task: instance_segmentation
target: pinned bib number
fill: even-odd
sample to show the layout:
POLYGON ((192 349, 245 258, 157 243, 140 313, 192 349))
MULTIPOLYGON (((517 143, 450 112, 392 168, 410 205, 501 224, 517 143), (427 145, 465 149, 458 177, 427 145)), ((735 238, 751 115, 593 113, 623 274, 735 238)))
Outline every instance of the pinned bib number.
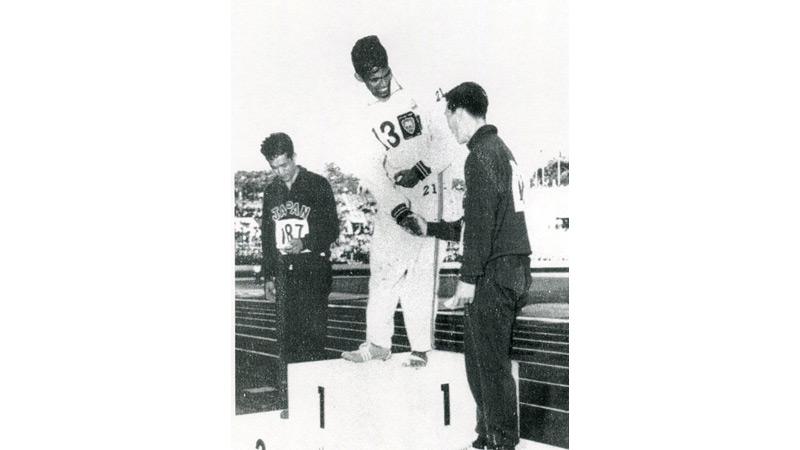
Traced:
MULTIPOLYGON (((279 250, 288 246, 291 240, 305 237, 308 233, 308 223, 306 219, 286 218, 275 222, 275 241, 276 247, 279 250)), ((280 252, 285 254, 283 251, 280 252)))
POLYGON ((519 172, 516 162, 510 159, 511 172, 512 196, 514 204, 515 212, 524 212, 524 198, 525 182, 520 173, 519 172))

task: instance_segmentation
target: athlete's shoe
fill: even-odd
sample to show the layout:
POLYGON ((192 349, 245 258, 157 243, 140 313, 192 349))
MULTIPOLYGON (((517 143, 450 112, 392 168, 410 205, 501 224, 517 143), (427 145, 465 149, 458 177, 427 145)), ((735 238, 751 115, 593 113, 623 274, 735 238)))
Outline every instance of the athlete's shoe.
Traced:
POLYGON ((412 351, 407 361, 403 363, 403 366, 408 367, 417 368, 421 368, 427 366, 427 352, 412 351))
POLYGON ((493 445, 489 442, 488 438, 483 435, 479 435, 476 440, 472 442, 472 449, 497 450, 514 450, 516 446, 498 445, 493 445))
POLYGON ((477 449, 484 449, 489 445, 487 440, 485 436, 481 435, 480 434, 476 440, 472 442, 472 448, 477 449))
POLYGON ((347 352, 343 352, 341 355, 343 359, 358 363, 365 362, 373 359, 388 360, 391 356, 391 350, 386 348, 380 347, 369 342, 365 342, 360 345, 358 350, 347 352))

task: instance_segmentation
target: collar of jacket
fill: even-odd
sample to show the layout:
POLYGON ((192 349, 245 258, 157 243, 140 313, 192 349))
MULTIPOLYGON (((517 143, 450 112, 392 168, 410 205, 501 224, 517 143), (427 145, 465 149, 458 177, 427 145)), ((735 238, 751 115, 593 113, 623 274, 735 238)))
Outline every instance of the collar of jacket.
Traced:
POLYGON ((497 128, 493 125, 488 125, 488 124, 480 127, 474 134, 470 139, 467 144, 468 150, 473 151, 479 145, 479 141, 490 135, 497 135, 497 128))
MULTIPOLYGON (((302 166, 298 165, 297 167, 298 171, 293 183, 292 182, 292 187, 296 186, 300 183, 305 179, 305 173, 308 171, 302 166)), ((278 177, 276 177, 271 184, 277 185, 275 186, 288 191, 290 189, 286 185, 286 183, 278 177)))

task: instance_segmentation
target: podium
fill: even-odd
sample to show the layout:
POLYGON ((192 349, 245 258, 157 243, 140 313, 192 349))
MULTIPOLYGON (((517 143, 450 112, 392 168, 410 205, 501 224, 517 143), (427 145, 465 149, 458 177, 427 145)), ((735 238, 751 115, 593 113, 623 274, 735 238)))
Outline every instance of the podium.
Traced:
MULTIPOLYGON (((475 437, 475 404, 468 387, 462 354, 442 351, 430 351, 426 368, 415 369, 401 365, 408 359, 409 353, 394 354, 388 361, 370 361, 363 363, 353 363, 342 359, 288 364, 289 449, 358 450, 433 450, 464 449, 475 437)), ((514 378, 518 380, 518 365, 513 363, 514 378)))

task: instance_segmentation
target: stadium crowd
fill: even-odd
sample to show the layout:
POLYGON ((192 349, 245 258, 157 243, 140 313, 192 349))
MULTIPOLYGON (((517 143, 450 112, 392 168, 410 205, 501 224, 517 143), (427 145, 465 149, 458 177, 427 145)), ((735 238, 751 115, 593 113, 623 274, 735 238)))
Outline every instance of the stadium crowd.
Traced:
MULTIPOLYGON (((372 218, 376 210, 375 203, 369 194, 362 191, 356 178, 351 175, 343 173, 334 163, 326 164, 324 174, 329 181, 334 192, 340 224, 340 234, 330 251, 333 264, 369 263, 369 247, 372 234, 372 218)), ((260 229, 264 188, 273 178, 269 172, 259 171, 238 171, 235 176, 235 208, 234 212, 235 250, 235 260, 237 265, 260 265, 262 256, 260 229)), ((566 186, 569 182, 569 162, 563 160, 559 163, 554 160, 534 173, 530 180, 531 187, 541 187, 554 186, 558 177, 557 173, 560 169, 559 185, 566 186)), ((460 262, 459 243, 448 241, 445 262, 460 262)), ((565 231, 569 227, 567 218, 560 218, 556 227, 565 231)), ((455 180, 461 184, 452 186, 456 190, 463 190, 463 180, 455 180)))

